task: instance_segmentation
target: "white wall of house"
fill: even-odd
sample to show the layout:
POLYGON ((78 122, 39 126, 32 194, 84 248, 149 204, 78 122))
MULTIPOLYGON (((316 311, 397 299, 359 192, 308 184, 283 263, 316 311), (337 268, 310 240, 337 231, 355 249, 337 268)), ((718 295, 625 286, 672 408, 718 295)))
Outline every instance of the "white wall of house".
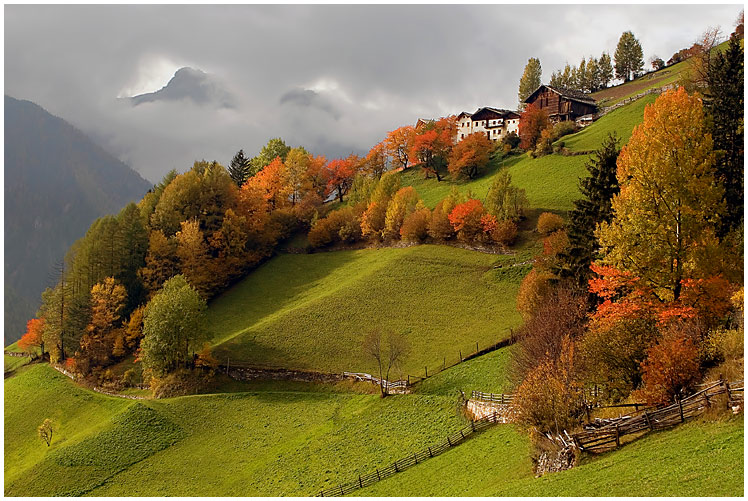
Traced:
POLYGON ((457 119, 457 135, 456 140, 458 142, 468 135, 474 133, 480 133, 487 134, 487 137, 493 141, 499 141, 512 132, 518 133, 519 125, 519 119, 501 119, 479 120, 473 120, 472 117, 463 116, 457 119))

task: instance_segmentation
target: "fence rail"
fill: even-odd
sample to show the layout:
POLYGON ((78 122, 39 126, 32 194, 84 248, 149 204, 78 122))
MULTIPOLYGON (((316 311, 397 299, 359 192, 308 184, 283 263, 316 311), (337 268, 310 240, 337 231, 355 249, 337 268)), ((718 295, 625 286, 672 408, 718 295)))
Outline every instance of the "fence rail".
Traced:
POLYGON ((366 373, 361 373, 343 372, 343 377, 351 378, 357 381, 361 381, 370 382, 375 384, 384 386, 386 390, 401 389, 407 389, 408 385, 408 382, 404 380, 400 380, 392 382, 378 378, 366 373))
POLYGON ((744 385, 742 381, 730 382, 721 380, 703 384, 703 389, 668 406, 656 409, 646 408, 639 414, 604 420, 597 420, 583 431, 572 434, 571 437, 576 447, 583 451, 597 452, 614 448, 620 446, 621 439, 627 435, 643 433, 668 428, 700 415, 713 404, 712 399, 718 395, 727 394, 728 400, 728 406, 742 405, 744 398, 744 385))
POLYGON ((473 390, 471 394, 471 399, 481 401, 488 402, 492 402, 502 404, 510 404, 514 401, 514 394, 494 393, 488 393, 480 391, 473 390))
POLYGON ((448 436, 441 442, 404 457, 394 462, 367 474, 359 476, 352 481, 319 491, 318 496, 325 497, 346 495, 356 490, 367 486, 405 470, 430 458, 434 457, 463 442, 471 435, 501 421, 495 412, 493 416, 480 420, 471 422, 471 424, 448 436))

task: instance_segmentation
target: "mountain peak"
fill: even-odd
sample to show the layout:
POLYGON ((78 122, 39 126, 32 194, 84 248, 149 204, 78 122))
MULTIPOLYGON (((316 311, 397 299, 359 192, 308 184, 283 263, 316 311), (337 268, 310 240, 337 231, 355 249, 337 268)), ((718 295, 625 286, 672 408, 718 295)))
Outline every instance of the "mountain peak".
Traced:
POLYGON ((221 84, 215 77, 198 69, 187 67, 182 67, 176 71, 174 75, 164 87, 157 91, 138 95, 129 98, 133 106, 149 102, 186 100, 190 100, 199 105, 213 104, 219 107, 231 108, 235 106, 233 97, 221 84))

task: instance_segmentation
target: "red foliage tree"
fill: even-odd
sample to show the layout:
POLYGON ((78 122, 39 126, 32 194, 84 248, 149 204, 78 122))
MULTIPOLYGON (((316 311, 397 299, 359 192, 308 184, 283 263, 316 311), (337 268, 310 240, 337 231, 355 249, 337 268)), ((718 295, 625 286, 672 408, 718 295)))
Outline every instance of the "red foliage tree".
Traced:
POLYGON ((469 135, 462 140, 453 148, 449 159, 448 170, 453 177, 457 178, 463 178, 474 179, 489 162, 490 155, 494 147, 494 143, 483 133, 474 133, 469 135))
POLYGON ((533 104, 529 104, 525 109, 520 116, 519 128, 521 141, 520 146, 522 149, 531 150, 535 148, 536 144, 540 137, 543 130, 549 127, 550 123, 548 118, 548 114, 533 104))
POLYGON ((475 199, 471 199, 454 207, 448 216, 449 220, 457 234, 458 239, 465 241, 472 241, 483 232, 483 228, 482 219, 485 214, 484 208, 480 200, 475 199))
POLYGON ((327 167, 328 185, 328 193, 334 193, 340 202, 343 203, 343 196, 347 193, 351 186, 357 170, 358 158, 353 155, 345 159, 337 159, 330 161, 327 167))
POLYGON ((453 147, 456 135, 456 120, 453 115, 452 117, 442 118, 434 122, 429 123, 417 131, 414 138, 410 156, 418 160, 427 177, 432 174, 437 178, 437 182, 442 180, 442 170, 447 164, 448 159, 453 147))
POLYGON ((647 350, 647 359, 641 363, 643 388, 636 392, 650 404, 667 404, 672 402, 675 397, 692 388, 699 378, 699 354, 698 349, 692 338, 675 328, 668 330, 660 341, 647 350))
POLYGON ((407 168, 410 161, 410 154, 412 149, 415 136, 415 129, 411 126, 404 126, 389 132, 384 142, 386 152, 401 169, 407 168))

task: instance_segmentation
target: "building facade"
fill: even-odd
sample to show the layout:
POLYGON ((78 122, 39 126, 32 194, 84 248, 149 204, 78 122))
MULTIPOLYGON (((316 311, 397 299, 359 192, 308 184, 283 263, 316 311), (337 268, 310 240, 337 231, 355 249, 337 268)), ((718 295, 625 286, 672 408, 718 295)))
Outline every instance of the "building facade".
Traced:
POLYGON ((457 135, 456 139, 458 142, 470 134, 477 133, 485 134, 487 138, 493 141, 499 141, 512 132, 519 133, 519 121, 520 115, 515 111, 486 107, 482 107, 472 114, 465 112, 460 113, 457 117, 457 135))
POLYGON ((532 104, 548 113, 549 119, 554 122, 573 120, 586 115, 593 115, 598 112, 595 100, 583 92, 553 87, 546 85, 540 85, 524 102, 528 104, 532 104))

